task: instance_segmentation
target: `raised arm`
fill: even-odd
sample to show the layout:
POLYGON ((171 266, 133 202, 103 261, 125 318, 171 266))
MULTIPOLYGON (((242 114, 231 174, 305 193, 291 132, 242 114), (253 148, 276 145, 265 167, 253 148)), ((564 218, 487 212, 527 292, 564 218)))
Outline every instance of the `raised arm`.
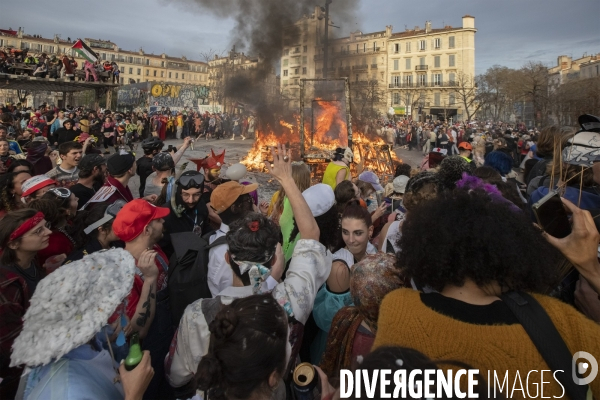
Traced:
POLYGON ((300 235, 302 239, 308 239, 319 240, 319 229, 307 203, 293 180, 291 172, 291 161, 290 152, 286 151, 285 146, 277 145, 277 152, 274 146, 271 150, 273 158, 272 164, 267 163, 266 167, 269 173, 281 184, 289 200, 300 235))

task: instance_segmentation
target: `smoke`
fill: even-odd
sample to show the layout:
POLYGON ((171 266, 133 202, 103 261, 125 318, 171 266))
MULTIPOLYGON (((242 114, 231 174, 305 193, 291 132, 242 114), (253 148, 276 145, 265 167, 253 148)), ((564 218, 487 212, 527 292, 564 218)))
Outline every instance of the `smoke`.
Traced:
MULTIPOLYGON (((285 113, 282 102, 274 103, 266 92, 269 88, 265 84, 265 78, 272 73, 279 62, 285 38, 293 43, 300 42, 300 31, 294 24, 305 15, 311 16, 316 6, 325 6, 325 0, 244 0, 176 0, 169 5, 179 5, 187 11, 193 10, 204 14, 208 13, 218 18, 235 20, 235 26, 231 32, 231 42, 237 52, 243 52, 260 60, 258 69, 251 71, 241 71, 228 78, 224 88, 224 96, 248 105, 257 113, 259 122, 267 124, 276 131, 279 127, 278 119, 285 113)), ((355 15, 360 0, 334 0, 330 6, 330 23, 343 27, 356 20, 355 15)))
MULTIPOLYGON (((230 18, 235 21, 235 26, 231 32, 232 44, 236 46, 236 51, 243 51, 253 56, 259 56, 266 64, 273 66, 279 61, 283 44, 283 31, 288 29, 287 33, 292 37, 299 35, 292 25, 304 15, 310 15, 314 10, 315 6, 325 6, 325 0, 186 0, 174 0, 167 3, 182 6, 186 11, 193 10, 204 14, 208 13, 218 18, 226 19, 230 18)), ((330 9, 331 20, 338 26, 350 26, 350 22, 354 21, 360 0, 333 0, 330 9)))

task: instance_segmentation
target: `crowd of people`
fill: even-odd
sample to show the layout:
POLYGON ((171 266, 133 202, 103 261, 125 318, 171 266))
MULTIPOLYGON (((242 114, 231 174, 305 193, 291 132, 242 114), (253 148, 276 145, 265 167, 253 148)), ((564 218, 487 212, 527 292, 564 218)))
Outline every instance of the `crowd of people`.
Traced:
MULTIPOLYGON (((478 368, 480 393, 488 393, 488 371, 507 371, 511 384, 522 371, 553 369, 558 379, 544 384, 545 395, 586 398, 565 383, 574 367, 551 360, 540 341, 573 354, 583 350, 600 360, 600 264, 597 257, 600 238, 595 218, 600 212, 600 120, 585 116, 579 129, 549 127, 533 132, 459 124, 400 124, 418 138, 426 139, 423 165, 396 164, 393 180, 382 183, 376 171, 356 171, 351 148, 338 148, 319 183, 304 162, 293 162, 291 152, 282 145, 272 148, 264 167, 281 188, 268 198, 258 184, 246 178, 244 167, 223 169, 225 152, 196 161, 197 170, 183 170, 180 161, 195 137, 252 136, 255 118, 195 113, 130 114, 6 108, 1 116, 0 141, 0 398, 61 399, 275 399, 295 398, 293 371, 301 361, 315 365, 322 400, 338 399, 340 370, 478 368), (561 197, 563 213, 569 213, 569 234, 556 238, 536 213, 541 200, 556 191, 561 197), (524 299, 544 324, 535 333, 514 307, 513 298, 524 299), (179 148, 164 149, 164 118, 173 122, 175 138, 185 138, 179 148), (139 337, 143 357, 135 368, 125 368, 139 337), (134 195, 128 185, 136 174, 140 176, 140 191, 134 195), (143 156, 135 160, 136 141, 140 141, 143 156), (543 336, 554 328, 559 336, 543 336)), ((600 378, 578 389, 600 398, 600 378)))

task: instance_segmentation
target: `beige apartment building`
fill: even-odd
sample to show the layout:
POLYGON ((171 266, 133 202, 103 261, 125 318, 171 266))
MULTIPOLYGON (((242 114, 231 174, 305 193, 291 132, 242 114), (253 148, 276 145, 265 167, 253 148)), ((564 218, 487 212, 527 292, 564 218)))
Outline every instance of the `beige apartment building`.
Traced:
MULTIPOLYGON (((203 86, 208 85, 208 64, 201 61, 190 60, 185 57, 174 57, 163 54, 146 53, 141 48, 137 51, 124 50, 114 43, 108 40, 85 38, 84 42, 95 52, 102 61, 115 61, 119 66, 120 72, 120 83, 124 84, 145 82, 162 81, 181 85, 186 84, 203 86)), ((3 30, 0 34, 0 47, 9 47, 21 49, 29 49, 30 53, 37 54, 45 53, 58 56, 64 54, 75 57, 79 64, 78 68, 82 67, 84 60, 71 48, 76 40, 63 39, 56 35, 53 39, 43 38, 36 35, 27 35, 20 27, 14 34, 10 34, 11 30, 3 30)))
POLYGON ((557 65, 548 69, 550 91, 570 80, 581 78, 590 78, 599 75, 600 69, 598 67, 600 64, 600 53, 589 55, 585 54, 576 60, 566 55, 557 56, 557 65))
MULTIPOLYGON (((354 32, 348 37, 332 39, 333 27, 330 27, 327 74, 329 78, 346 77, 350 83, 353 108, 365 101, 376 105, 378 114, 389 114, 391 110, 395 116, 421 118, 428 116, 461 119, 464 113, 455 91, 459 83, 472 87, 475 71, 475 18, 466 14, 462 19, 462 27, 433 28, 429 21, 424 28, 407 29, 403 32, 393 33, 393 26, 386 26, 386 30, 370 33, 354 32)), ((323 72, 324 11, 317 6, 313 14, 306 15, 295 24, 297 37, 284 36, 284 46, 281 62, 281 89, 284 97, 288 98, 290 108, 297 109, 299 105, 299 87, 300 79, 322 78, 323 72)))

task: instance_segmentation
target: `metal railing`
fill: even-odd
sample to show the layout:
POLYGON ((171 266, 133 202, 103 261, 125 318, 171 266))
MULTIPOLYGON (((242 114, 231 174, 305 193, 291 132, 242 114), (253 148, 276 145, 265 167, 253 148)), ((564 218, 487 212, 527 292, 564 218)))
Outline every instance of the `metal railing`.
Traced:
POLYGON ((378 67, 378 65, 376 64, 371 64, 371 69, 377 69, 378 67))
POLYGON ((366 64, 362 65, 356 65, 351 68, 354 70, 363 70, 368 69, 368 65, 366 64))
POLYGON ((415 68, 416 71, 423 71, 428 70, 428 65, 417 65, 415 68))
POLYGON ((449 81, 447 82, 427 82, 405 83, 393 83, 389 84, 389 88, 425 88, 429 87, 431 88, 438 87, 442 88, 443 87, 455 87, 459 85, 454 81, 449 81))

